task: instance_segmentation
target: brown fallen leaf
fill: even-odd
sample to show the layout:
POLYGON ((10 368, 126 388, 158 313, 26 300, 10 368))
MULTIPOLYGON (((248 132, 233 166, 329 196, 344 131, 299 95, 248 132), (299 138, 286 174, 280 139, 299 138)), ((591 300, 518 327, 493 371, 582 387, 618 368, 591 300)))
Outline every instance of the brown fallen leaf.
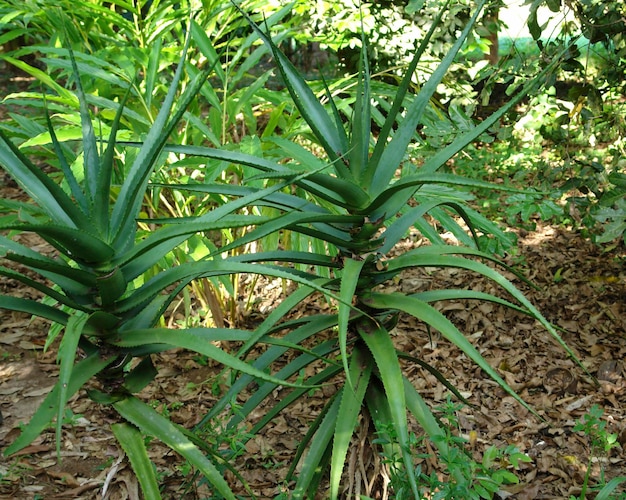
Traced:
POLYGON ((54 479, 60 480, 62 483, 74 488, 81 486, 74 476, 74 475, 68 472, 59 472, 52 470, 47 470, 46 473, 48 476, 54 479))

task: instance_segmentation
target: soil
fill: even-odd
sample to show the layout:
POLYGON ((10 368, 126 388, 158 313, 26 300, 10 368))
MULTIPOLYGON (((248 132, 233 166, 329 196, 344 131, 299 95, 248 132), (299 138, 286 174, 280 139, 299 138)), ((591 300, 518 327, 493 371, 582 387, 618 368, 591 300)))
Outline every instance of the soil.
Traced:
MULTIPOLYGON (((451 344, 411 318, 401 318, 393 337, 399 349, 432 364, 457 387, 471 405, 457 412, 461 435, 468 438, 476 458, 488 447, 514 445, 533 459, 516 471, 521 483, 500 490, 499 497, 518 499, 561 499, 580 494, 587 467, 592 467, 592 484, 604 474, 607 479, 626 474, 625 452, 618 446, 602 456, 594 456, 589 437, 572 429, 576 421, 596 404, 604 411, 602 419, 621 445, 626 444, 626 387, 623 362, 626 351, 626 251, 622 245, 604 251, 570 230, 538 224, 537 231, 520 233, 519 253, 507 261, 523 270, 536 289, 509 275, 551 322, 562 329, 563 338, 587 368, 586 374, 534 320, 492 304, 449 301, 439 307, 468 337, 488 361, 540 416, 535 416, 511 398, 451 344)), ((62 437, 61 459, 57 460, 53 430, 47 431, 22 452, 0 460, 0 498, 128 499, 140 498, 138 483, 109 428, 116 420, 115 413, 90 401, 82 390, 70 402, 62 437)), ((0 311, 0 409, 4 418, 0 428, 0 446, 7 446, 19 433, 19 426, 28 420, 53 385, 58 372, 56 344, 44 351, 48 324, 20 313, 0 311)), ((197 423, 212 405, 223 382, 220 367, 182 350, 155 355, 159 374, 154 383, 141 393, 141 397, 188 429, 197 423)), ((327 394, 317 393, 288 410, 246 445, 246 452, 235 464, 258 498, 275 498, 281 491, 282 478, 293 459, 296 446, 327 394)), ((375 479, 386 474, 377 455, 369 451, 364 427, 350 450, 343 497, 352 498, 359 492, 381 499, 385 493, 375 479)), ((185 465, 174 453, 152 441, 149 449, 164 489, 164 498, 212 498, 206 486, 191 480, 185 465)), ((459 286, 493 293, 492 284, 461 271, 428 269, 408 272, 393 286, 406 292, 459 286)), ((449 392, 425 369, 406 361, 405 372, 433 408, 445 402, 449 392)), ((283 292, 276 282, 262 282, 254 289, 258 299, 249 321, 265 313, 283 292)), ((0 293, 32 297, 31 292, 2 277, 0 293)), ((328 306, 313 299, 299 307, 302 314, 328 306)), ((404 241, 398 252, 424 243, 415 234, 404 241)), ((421 458, 424 470, 438 470, 435 459, 421 458)), ((20 196, 15 186, 1 187, 3 197, 20 196)), ((232 474, 227 476, 242 497, 248 496, 232 474)), ((33 246, 41 244, 34 240, 23 242, 33 246)), ((271 397, 281 399, 281 390, 271 397)))

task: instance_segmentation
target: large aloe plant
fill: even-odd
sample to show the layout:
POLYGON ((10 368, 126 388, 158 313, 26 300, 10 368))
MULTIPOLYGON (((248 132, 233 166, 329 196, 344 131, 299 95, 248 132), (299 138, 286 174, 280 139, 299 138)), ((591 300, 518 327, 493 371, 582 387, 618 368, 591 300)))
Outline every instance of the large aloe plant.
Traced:
MULTIPOLYGON (((301 145, 275 136, 268 145, 289 161, 277 161, 243 153, 199 147, 168 147, 170 151, 247 165, 263 172, 272 182, 306 174, 291 192, 276 192, 255 203, 270 206, 280 214, 271 220, 249 218, 256 227, 233 246, 285 231, 299 233, 322 245, 311 246, 309 251, 274 250, 237 257, 237 261, 281 268, 304 286, 284 299, 239 351, 238 356, 252 356, 254 343, 280 331, 288 331, 282 342, 252 360, 258 370, 267 369, 291 348, 301 351, 276 374, 285 379, 297 376, 306 366, 323 361, 325 365, 306 380, 307 386, 343 379, 336 394, 330 398, 298 449, 302 467, 296 478, 296 459, 286 480, 296 479, 293 498, 312 498, 326 470, 330 471, 330 498, 338 498, 343 470, 350 443, 365 409, 375 422, 392 423, 392 437, 384 425, 379 429, 400 452, 388 450, 387 457, 400 454, 415 498, 420 497, 409 446, 408 412, 412 414, 444 454, 449 453, 440 427, 425 401, 403 373, 400 357, 426 368, 458 395, 436 368, 396 350, 391 333, 401 313, 410 315, 439 332, 525 407, 524 402, 449 319, 432 305, 438 301, 465 299, 490 301, 535 317, 568 353, 574 356, 553 327, 509 280, 487 263, 499 265, 495 258, 476 247, 444 245, 426 219, 429 214, 451 225, 450 211, 461 216, 473 231, 476 216, 448 186, 485 187, 489 185, 438 172, 447 161, 491 127, 552 69, 552 65, 526 86, 503 108, 426 159, 424 165, 407 169, 410 173, 398 176, 397 172, 407 165, 407 152, 437 87, 466 38, 483 5, 483 0, 455 45, 416 96, 408 94, 414 70, 438 23, 422 42, 404 76, 381 130, 372 134, 371 78, 363 51, 352 116, 341 116, 330 94, 322 97, 330 102, 326 108, 287 58, 279 51, 268 34, 255 27, 272 51, 291 98, 310 127, 310 134, 321 147, 326 157, 315 156, 301 145), (466 269, 496 283, 511 299, 466 289, 448 289, 407 293, 385 291, 384 284, 393 282, 404 270, 418 267, 466 269), (291 310, 320 288, 338 304, 335 312, 286 321, 291 310), (411 227, 416 227, 435 244, 399 253, 395 247, 411 227), (314 249, 335 248, 336 255, 314 249), (295 266, 301 265, 319 272, 306 272, 295 266), (327 331, 336 332, 329 341, 327 331)), ((263 382, 228 425, 236 426, 276 389, 275 383, 263 382)), ((306 389, 293 389, 272 407, 251 429, 257 433, 292 402, 306 396, 306 389)), ((202 425, 208 425, 253 379, 253 375, 241 374, 221 401, 207 415, 202 425)), ((225 192, 225 187, 198 184, 175 187, 184 191, 225 192)), ((226 191, 233 196, 248 196, 260 190, 234 185, 226 191)))
MULTIPOLYGON (((144 444, 143 433, 155 436, 194 465, 224 498, 235 498, 221 471, 226 465, 216 450, 200 450, 183 430, 134 396, 157 376, 150 354, 178 347, 190 349, 258 379, 277 384, 286 382, 255 368, 213 345, 216 340, 249 340, 250 332, 224 329, 186 329, 174 331, 158 327, 158 321, 177 294, 193 279, 252 271, 251 263, 233 262, 233 267, 220 260, 189 262, 165 270, 159 265, 163 257, 196 233, 248 224, 248 220, 233 213, 302 177, 295 177, 213 209, 189 224, 164 227, 145 236, 138 232, 138 222, 151 177, 165 160, 164 147, 194 97, 205 83, 220 55, 208 61, 205 68, 196 69, 182 92, 178 90, 184 71, 192 29, 187 29, 188 37, 176 72, 153 124, 139 148, 120 156, 116 136, 124 110, 124 99, 111 123, 109 138, 99 138, 94 131, 88 101, 82 86, 78 65, 70 49, 68 62, 75 81, 75 92, 63 90, 65 96, 78 100, 83 135, 74 162, 67 160, 68 145, 61 143, 47 113, 48 132, 57 160, 46 173, 32 161, 0 130, 0 166, 18 183, 30 200, 19 204, 2 199, 2 206, 14 214, 4 218, 0 230, 13 235, 25 232, 37 234, 53 248, 56 258, 14 242, 9 236, 0 236, 1 274, 39 291, 47 298, 42 302, 0 294, 0 307, 32 314, 49 320, 60 327, 50 329, 47 346, 60 336, 58 359, 60 367, 58 381, 16 440, 3 451, 7 456, 25 447, 56 419, 58 451, 65 403, 91 379, 99 381, 99 388, 88 391, 94 401, 112 406, 122 418, 112 429, 134 466, 146 498, 159 498, 158 484, 144 444), (115 169, 126 174, 119 186, 113 182, 115 169), (60 185, 53 179, 57 165, 65 181, 60 185), (18 272, 9 263, 24 265, 31 273, 18 272), (117 169, 126 158, 129 164, 117 169)), ((277 269, 276 276, 290 276, 277 269)))

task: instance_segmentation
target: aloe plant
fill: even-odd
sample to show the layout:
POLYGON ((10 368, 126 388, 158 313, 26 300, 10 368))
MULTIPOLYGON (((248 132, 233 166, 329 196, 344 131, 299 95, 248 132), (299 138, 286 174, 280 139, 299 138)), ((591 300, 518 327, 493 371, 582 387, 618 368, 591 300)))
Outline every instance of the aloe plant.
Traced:
MULTIPOLYGON (((217 450, 201 449, 190 440, 189 434, 134 396, 153 380, 157 372, 150 354, 178 347, 190 349, 253 377, 277 384, 289 383, 256 368, 213 345, 216 340, 249 340, 250 332, 220 328, 170 330, 158 327, 160 317, 183 288, 194 279, 223 276, 251 271, 252 265, 244 262, 227 263, 218 259, 196 262, 190 259, 173 268, 160 267, 161 259, 196 233, 245 225, 250 221, 234 212, 302 177, 296 176, 211 210, 187 225, 166 226, 146 235, 138 231, 138 223, 152 176, 167 158, 164 148, 193 98, 202 89, 221 54, 196 71, 183 90, 179 92, 192 31, 188 28, 183 53, 161 108, 140 147, 119 155, 124 147, 116 138, 130 89, 116 110, 108 138, 97 137, 90 114, 89 100, 82 88, 79 67, 71 49, 68 53, 76 90, 62 90, 78 102, 82 134, 77 153, 67 157, 68 144, 61 143, 46 111, 48 133, 57 158, 46 174, 25 155, 6 133, 0 131, 0 165, 20 186, 31 200, 18 203, 2 200, 2 205, 14 215, 3 218, 1 229, 12 235, 25 232, 37 234, 53 248, 57 258, 26 247, 5 236, 0 236, 1 274, 39 291, 46 297, 43 302, 0 294, 0 307, 32 314, 54 322, 45 346, 60 338, 58 357, 60 372, 56 384, 16 440, 3 451, 7 456, 27 446, 56 419, 56 445, 59 452, 64 407, 69 399, 94 377, 100 385, 88 393, 95 402, 112 406, 121 417, 112 429, 131 461, 147 498, 159 498, 159 489, 144 445, 143 434, 153 435, 185 458, 203 474, 221 497, 235 498, 221 471, 227 467, 217 450), (126 158, 129 163, 118 170, 125 174, 120 185, 114 183, 114 171, 126 158), (7 262, 19 263, 33 273, 22 273, 11 268, 7 262), (64 184, 57 184, 55 166, 63 176, 64 184)), ((276 276, 287 278, 289 274, 276 269, 276 276)))
MULTIPOLYGON (((408 314, 439 332, 525 407, 529 408, 469 341, 433 304, 441 301, 464 299, 490 301, 535 317, 570 355, 576 358, 554 328, 510 281, 488 264, 502 265, 494 257, 474 246, 446 246, 426 218, 429 214, 449 225, 455 223, 450 213, 457 213, 474 233, 477 216, 464 203, 454 186, 490 187, 483 183, 437 172, 447 161, 491 127, 556 65, 556 61, 525 87, 503 108, 434 153, 419 167, 412 166, 405 157, 437 87, 466 38, 484 4, 483 0, 451 51, 416 95, 409 95, 413 73, 438 23, 420 44, 390 106, 384 124, 377 134, 372 133, 372 82, 363 48, 352 115, 344 116, 328 91, 322 98, 330 103, 326 107, 265 31, 254 27, 271 49, 288 92, 325 156, 317 157, 299 143, 273 136, 266 141, 264 157, 230 150, 188 146, 170 146, 168 151, 235 163, 257 169, 270 181, 293 179, 296 188, 286 192, 275 192, 254 202, 258 205, 271 206, 279 215, 269 220, 259 215, 249 219, 254 229, 220 252, 287 230, 310 239, 309 251, 275 250, 239 256, 231 261, 281 268, 303 286, 285 298, 244 344, 236 356, 250 358, 255 369, 266 370, 291 348, 296 354, 276 375, 288 381, 310 364, 322 362, 324 366, 304 381, 308 386, 343 380, 309 429, 286 480, 296 479, 293 498, 312 498, 324 474, 329 470, 330 498, 338 498, 346 455, 361 415, 371 415, 373 422, 392 423, 394 433, 387 456, 400 456, 415 498, 420 497, 409 447, 408 412, 413 415, 445 456, 448 452, 442 430, 424 400, 402 372, 401 358, 431 371, 450 391, 461 397, 454 387, 432 366, 395 348, 391 333, 400 315, 408 314), (418 267, 466 269, 497 284, 511 299, 466 289, 448 289, 407 293, 385 291, 384 284, 393 282, 404 270, 418 267), (320 288, 338 307, 328 315, 322 312, 294 320, 285 319, 292 309, 320 288), (434 244, 399 253, 396 246, 412 226, 421 231, 434 244), (286 330, 281 343, 254 358, 252 348, 257 341, 286 330), (272 151, 281 157, 278 161, 271 159, 272 151), (300 460, 301 473, 295 473, 300 460)), ((228 424, 236 427, 278 388, 273 381, 261 383, 228 424)), ((246 185, 227 187, 196 183, 172 187, 185 192, 219 192, 242 198, 260 190, 246 185)), ((241 374, 218 404, 205 417, 200 427, 209 423, 255 379, 253 375, 241 374)), ((285 395, 252 427, 251 434, 258 432, 290 404, 306 395, 307 389, 295 389, 285 395)))

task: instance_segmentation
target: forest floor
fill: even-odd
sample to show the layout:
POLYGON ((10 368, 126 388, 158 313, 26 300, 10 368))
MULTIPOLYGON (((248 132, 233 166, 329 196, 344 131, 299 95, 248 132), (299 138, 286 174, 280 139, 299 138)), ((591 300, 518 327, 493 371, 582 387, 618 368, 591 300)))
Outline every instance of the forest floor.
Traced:
MULTIPOLYGON (((456 412, 462 436, 471 437, 471 451, 478 460, 486 447, 514 445, 533 459, 516 471, 521 483, 502 490, 500 496, 521 500, 578 498, 589 463, 594 484, 603 472, 607 479, 626 474, 624 450, 616 447, 604 456, 594 456, 589 436, 573 431, 574 424, 596 404, 604 411, 603 420, 622 446, 626 444, 626 384, 623 364, 626 352, 626 251, 623 246, 605 251, 571 231, 538 223, 536 231, 520 233, 518 253, 507 260, 520 269, 537 289, 508 274, 552 323, 563 329, 563 338, 583 363, 589 374, 582 370, 535 320, 492 304, 447 301, 440 309, 465 333, 484 357, 543 419, 537 418, 505 393, 455 347, 411 318, 401 318, 393 336, 398 348, 433 365, 453 383, 471 404, 456 412)), ((49 430, 15 456, 0 458, 0 498, 25 499, 139 499, 137 480, 109 428, 116 421, 115 412, 91 402, 84 389, 71 399, 62 437, 61 461, 57 460, 53 430, 49 430)), ((58 372, 56 344, 44 352, 48 324, 23 314, 0 311, 0 410, 5 420, 0 424, 0 449, 12 442, 54 384, 58 372)), ((178 351, 154 355, 159 376, 140 396, 187 429, 198 423, 212 405, 225 382, 219 366, 190 352, 178 351)), ((259 435, 246 443, 245 452, 234 465, 258 498, 274 498, 280 493, 285 473, 292 462, 298 442, 329 394, 317 392, 288 409, 259 435)), ((212 498, 205 486, 192 483, 186 463, 156 442, 150 442, 151 455, 164 488, 164 498, 212 498)), ((364 427, 349 454, 344 496, 352 499, 359 486, 362 493, 376 498, 376 477, 385 473, 379 456, 369 450, 364 427)), ((393 286, 409 291, 457 287, 493 292, 493 285, 464 271, 423 269, 405 273, 393 286)), ((429 372, 406 361, 405 372, 433 408, 445 403, 449 392, 429 372)), ((260 282, 254 289, 254 309, 241 319, 252 322, 267 312, 284 291, 276 282, 260 282)), ((0 292, 20 297, 36 296, 7 278, 0 278, 0 292)), ((214 429, 206 435, 224 446, 243 438, 214 429)), ((0 177, 0 196, 11 198, 20 197, 19 189, 0 177)), ((297 314, 304 314, 329 306, 320 300, 302 303, 297 314)), ((425 243, 415 235, 405 239, 399 252, 425 243)), ((437 469, 436 459, 420 458, 424 470, 437 469)), ((26 237, 21 242, 35 249, 41 242, 26 237)), ((232 473, 227 475, 234 488, 240 488, 232 473)), ((279 390, 272 397, 279 399, 284 396, 279 390)))
MULTIPOLYGON (((399 348, 432 364, 453 382, 472 405, 457 412, 461 435, 477 437, 471 446, 477 458, 488 445, 502 448, 512 443, 533 459, 517 472, 521 483, 501 492, 515 499, 567 498, 579 494, 588 463, 592 463, 592 482, 596 482, 602 469, 608 479, 626 473, 624 451, 618 447, 605 456, 593 457, 589 436, 572 431, 575 422, 595 404, 603 409, 608 432, 617 434, 620 443, 626 444, 626 386, 622 364, 626 350, 626 277, 623 249, 605 252, 576 234, 547 226, 543 226, 520 237, 518 261, 538 290, 519 284, 550 321, 564 329, 563 338, 600 382, 597 386, 534 320, 491 304, 448 302, 441 308, 517 392, 546 420, 539 420, 506 394, 467 359, 457 348, 408 318, 400 321, 394 336, 399 348)), ((56 460, 53 431, 47 432, 19 454, 0 461, 0 498, 102 498, 104 486, 106 498, 139 498, 137 481, 108 427, 116 420, 112 410, 93 404, 83 390, 72 399, 62 437, 62 462, 56 460)), ((55 348, 43 352, 47 325, 20 313, 0 312, 0 408, 5 418, 0 430, 0 446, 11 442, 51 388, 58 372, 55 348)), ((220 369, 189 353, 178 351, 158 355, 159 377, 141 396, 188 429, 199 421, 216 398, 215 393, 221 382, 220 369)), ((272 423, 263 434, 246 443, 246 453, 236 464, 258 498, 274 498, 279 494, 283 475, 291 462, 298 439, 324 401, 319 393, 301 402, 272 423)), ((490 292, 493 286, 457 270, 419 271, 405 274, 395 286, 407 291, 462 286, 490 292)), ((186 472, 184 464, 173 454, 153 443, 151 454, 165 488, 165 498, 211 498, 204 488, 182 491, 186 472)), ((433 408, 445 402, 448 391, 422 368, 407 363, 405 371, 433 408)), ((380 461, 371 454, 364 459, 362 440, 355 438, 356 461, 366 475, 381 474, 380 461)), ((281 294, 280 287, 270 283, 256 289, 257 311, 266 309, 281 294)), ((18 296, 30 296, 31 292, 1 278, 0 291, 18 296)), ((325 305, 313 302, 301 304, 301 314, 325 305)), ((404 241, 406 249, 421 243, 414 237, 404 241)), ((432 459, 423 459, 425 469, 435 466, 432 459)), ((354 487, 354 478, 346 478, 346 484, 354 487)))

